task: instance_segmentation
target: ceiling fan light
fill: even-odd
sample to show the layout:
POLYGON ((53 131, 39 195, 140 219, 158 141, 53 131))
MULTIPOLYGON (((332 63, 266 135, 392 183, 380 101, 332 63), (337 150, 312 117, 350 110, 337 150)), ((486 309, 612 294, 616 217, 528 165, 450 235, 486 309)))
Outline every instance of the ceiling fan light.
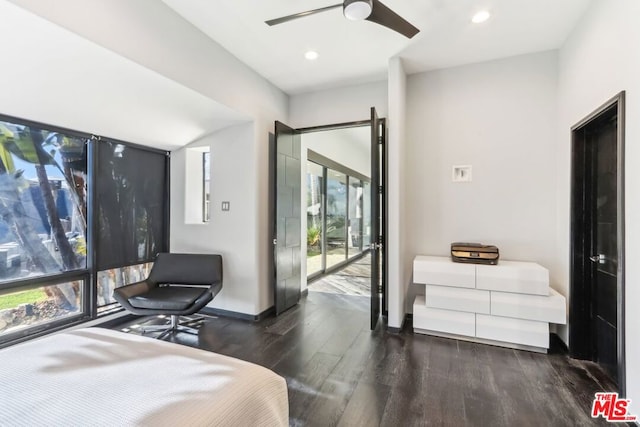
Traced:
POLYGON ((350 20, 363 20, 370 16, 372 9, 372 0, 354 0, 348 1, 348 0, 344 2, 343 9, 343 13, 346 18, 350 20))

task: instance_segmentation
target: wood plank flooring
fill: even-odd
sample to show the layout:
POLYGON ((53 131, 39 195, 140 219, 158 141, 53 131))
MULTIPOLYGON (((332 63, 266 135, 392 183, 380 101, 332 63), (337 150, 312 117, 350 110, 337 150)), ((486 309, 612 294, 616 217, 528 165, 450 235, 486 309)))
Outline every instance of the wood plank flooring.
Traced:
POLYGON ((409 324, 401 334, 388 333, 381 325, 374 331, 369 331, 369 298, 312 292, 295 307, 280 316, 257 323, 226 318, 208 318, 200 328, 198 337, 181 332, 168 340, 239 358, 265 366, 286 378, 289 390, 290 424, 296 426, 572 426, 607 425, 602 419, 594 420, 588 416, 595 391, 615 391, 594 364, 572 360, 556 348, 546 355, 421 335, 413 335, 409 324))
POLYGON ((371 263, 370 254, 360 258, 341 269, 331 274, 320 277, 313 281, 309 282, 308 287, 309 292, 326 292, 347 295, 370 296, 371 282, 371 263))

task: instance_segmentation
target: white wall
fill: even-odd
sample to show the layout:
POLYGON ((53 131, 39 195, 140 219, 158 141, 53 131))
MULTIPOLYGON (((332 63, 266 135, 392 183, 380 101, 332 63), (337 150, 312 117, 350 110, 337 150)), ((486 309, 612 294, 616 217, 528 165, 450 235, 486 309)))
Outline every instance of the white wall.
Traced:
POLYGON ((291 96, 289 102, 289 110, 290 126, 297 128, 309 127, 342 123, 365 120, 370 120, 370 107, 376 107, 379 117, 386 117, 388 109, 387 104, 387 85, 386 81, 377 82, 358 85, 296 95, 291 96))
POLYGON ((371 167, 370 158, 371 131, 369 126, 365 126, 356 128, 336 129, 302 134, 302 145, 304 154, 308 149, 322 155, 367 177, 370 177, 370 171, 371 167))
POLYGON ((401 58, 395 57, 389 61, 388 99, 389 115, 387 124, 388 186, 386 193, 388 202, 388 229, 386 237, 386 248, 388 267, 387 293, 388 297, 388 325, 393 328, 401 328, 407 309, 407 291, 409 286, 411 274, 411 256, 407 256, 408 248, 407 236, 409 228, 406 223, 407 213, 408 192, 405 186, 407 181, 405 171, 407 147, 406 117, 407 113, 407 78, 401 58))
POLYGON ((451 241, 473 241, 495 244, 499 247, 502 259, 535 261, 550 269, 553 286, 566 295, 566 288, 558 282, 559 272, 555 270, 556 212, 555 179, 557 68, 557 52, 545 52, 424 73, 409 76, 407 86, 407 140, 405 160, 405 185, 407 197, 404 203, 410 259, 419 254, 448 256, 451 241), (468 183, 452 183, 452 165, 472 165, 473 182, 468 183))
POLYGON ((55 24, 9 2, 0 2, 0 14, 4 22, 0 29, 0 40, 13 40, 3 44, 3 56, 8 59, 0 69, 0 112, 21 118, 163 149, 171 150, 211 132, 248 119, 242 115, 189 88, 55 24))
POLYGON ((261 111, 279 112, 288 108, 286 95, 203 33, 194 27, 162 2, 155 0, 93 0, 89 2, 82 0, 59 0, 55 2, 44 2, 37 0, 9 0, 14 3, 70 30, 112 51, 209 97, 235 110, 252 116, 261 111))
POLYGON ((626 374, 627 396, 633 400, 632 414, 640 414, 640 318, 636 311, 640 303, 640 263, 640 223, 635 219, 640 218, 640 123, 640 26, 637 21, 640 16, 640 3, 636 0, 595 0, 567 41, 559 54, 559 116, 556 172, 558 176, 557 205, 557 248, 561 281, 566 289, 569 283, 570 183, 570 127, 622 90, 626 90, 625 189, 626 299, 626 374))
POLYGON ((253 143, 253 124, 242 124, 219 131, 171 154, 171 252, 192 252, 219 253, 223 255, 224 277, 223 289, 209 306, 247 314, 258 314, 262 308, 258 303, 258 292, 256 288, 258 262, 254 240, 253 218, 255 214, 255 196, 253 192, 253 183, 256 175, 252 157, 245 154, 251 151, 253 143), (185 201, 188 194, 188 172, 185 167, 189 149, 195 147, 206 147, 210 150, 211 182, 211 211, 209 223, 193 224, 185 223, 185 201), (230 211, 221 211, 221 201, 230 201, 230 211))

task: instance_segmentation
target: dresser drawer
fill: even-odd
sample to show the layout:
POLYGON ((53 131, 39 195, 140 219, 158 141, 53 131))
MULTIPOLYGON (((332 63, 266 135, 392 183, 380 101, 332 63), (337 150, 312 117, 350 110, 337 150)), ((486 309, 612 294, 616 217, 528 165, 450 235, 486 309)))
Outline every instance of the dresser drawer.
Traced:
POLYGON ((480 289, 496 291, 540 295, 549 296, 549 274, 547 269, 535 263, 512 261, 500 261, 498 265, 494 266, 488 265, 476 265, 476 288, 480 289))
POLYGON ((493 315, 561 324, 566 324, 566 301, 564 297, 556 291, 549 287, 551 293, 547 296, 507 293, 491 291, 491 314, 493 315))
POLYGON ((483 290, 448 287, 442 286, 426 285, 425 288, 426 307, 459 311, 490 314, 490 292, 483 290))
POLYGON ((449 257, 418 256, 414 258, 413 267, 413 283, 447 286, 470 288, 475 288, 476 272, 475 265, 455 263, 451 262, 449 257))
POLYGON ((417 296, 414 302, 413 309, 413 328, 422 331, 427 332, 429 331, 468 336, 473 337, 475 334, 475 314, 466 312, 455 311, 430 308, 425 306, 425 301, 423 296, 417 296))
POLYGON ((548 349, 549 345, 549 330, 548 323, 518 319, 478 314, 476 317, 476 336, 480 338, 509 343, 514 343, 529 346, 548 349))

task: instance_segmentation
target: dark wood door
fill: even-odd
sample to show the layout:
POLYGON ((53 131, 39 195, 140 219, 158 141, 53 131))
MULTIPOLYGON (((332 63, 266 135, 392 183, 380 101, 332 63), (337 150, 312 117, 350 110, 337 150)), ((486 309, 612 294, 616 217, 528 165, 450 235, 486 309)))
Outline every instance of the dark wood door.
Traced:
POLYGON ((275 235, 273 240, 275 265, 274 301, 276 314, 280 314, 298 303, 300 296, 301 272, 301 150, 301 138, 299 132, 281 123, 275 121, 275 185, 275 235))
POLYGON ((592 266, 589 279, 592 287, 592 344, 596 361, 607 371, 612 378, 617 378, 617 274, 618 267, 617 236, 617 145, 616 141, 617 115, 603 117, 591 128, 587 129, 588 160, 591 165, 587 188, 590 207, 591 249, 588 253, 592 266))
POLYGON ((380 316, 381 274, 380 262, 381 258, 381 243, 380 239, 381 229, 381 204, 382 191, 380 191, 381 187, 380 173, 381 169, 380 164, 380 152, 381 126, 375 108, 371 107, 371 184, 370 189, 371 193, 370 197, 371 205, 370 209, 371 215, 371 244, 370 248, 371 264, 371 305, 370 309, 371 319, 371 329, 375 329, 378 320, 380 316))
POLYGON ((624 92, 622 92, 572 128, 572 190, 571 213, 571 279, 569 339, 571 357, 595 361, 617 382, 621 395, 625 393, 624 374, 624 203, 623 195, 624 177, 624 92))

